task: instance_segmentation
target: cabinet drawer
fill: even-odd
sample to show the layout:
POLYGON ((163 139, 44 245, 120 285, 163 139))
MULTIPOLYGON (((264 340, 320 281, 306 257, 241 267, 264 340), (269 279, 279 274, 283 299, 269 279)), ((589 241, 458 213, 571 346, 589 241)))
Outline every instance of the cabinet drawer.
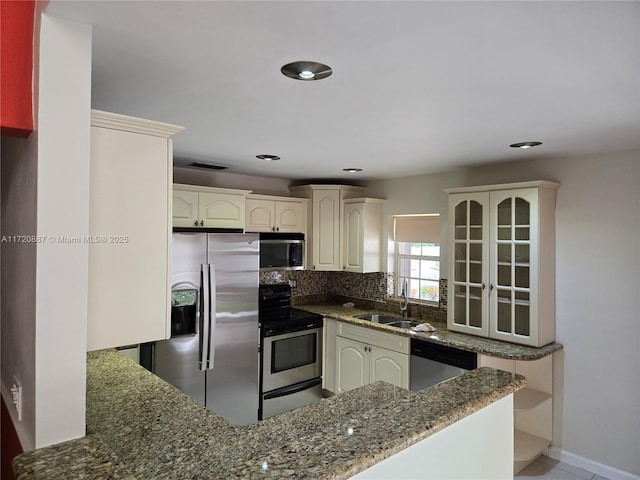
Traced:
POLYGON ((384 348, 401 353, 409 354, 410 338, 403 336, 384 332, 341 322, 337 323, 337 335, 384 348))

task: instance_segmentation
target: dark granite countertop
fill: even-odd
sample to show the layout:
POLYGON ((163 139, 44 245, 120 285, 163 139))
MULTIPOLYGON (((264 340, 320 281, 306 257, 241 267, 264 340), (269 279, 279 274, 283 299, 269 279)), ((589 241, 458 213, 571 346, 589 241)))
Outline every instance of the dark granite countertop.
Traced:
POLYGON ((87 437, 20 455, 13 461, 18 480, 61 478, 67 479, 218 479, 280 478, 285 479, 346 479, 422 440, 463 418, 524 387, 526 380, 522 376, 489 368, 480 368, 420 392, 413 392, 381 382, 374 383, 268 419, 251 426, 235 426, 196 403, 184 394, 116 351, 90 352, 87 363, 87 437))
MULTIPOLYGON (((450 346, 484 355, 514 360, 538 360, 564 348, 560 343, 554 343, 538 348, 515 344, 497 340, 450 331, 446 327, 446 323, 441 322, 429 321, 437 330, 433 332, 415 332, 355 318, 355 316, 366 314, 372 314, 390 315, 389 311, 367 310, 355 308, 349 308, 339 305, 321 303, 319 304, 296 304, 296 308, 320 314, 338 320, 399 335, 418 338, 438 344, 450 346)), ((417 318, 408 318, 423 323, 425 320, 417 318)))

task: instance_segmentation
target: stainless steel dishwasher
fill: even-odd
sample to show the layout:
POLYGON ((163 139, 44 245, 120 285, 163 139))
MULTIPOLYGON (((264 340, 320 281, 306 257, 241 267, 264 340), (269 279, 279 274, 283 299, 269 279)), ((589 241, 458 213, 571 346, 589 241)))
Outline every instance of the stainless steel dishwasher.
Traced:
POLYGON ((424 389, 454 377, 461 375, 467 371, 477 368, 477 354, 475 353, 422 340, 411 338, 410 374, 410 390, 415 391, 424 389))

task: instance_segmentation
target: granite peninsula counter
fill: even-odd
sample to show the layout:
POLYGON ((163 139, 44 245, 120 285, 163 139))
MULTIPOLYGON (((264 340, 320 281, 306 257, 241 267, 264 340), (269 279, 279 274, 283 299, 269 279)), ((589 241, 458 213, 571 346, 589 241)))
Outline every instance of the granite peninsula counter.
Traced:
POLYGON ((342 479, 349 478, 505 398, 525 386, 526 381, 522 376, 489 368, 480 368, 444 383, 419 392, 412 392, 380 382, 347 392, 249 426, 235 426, 197 404, 184 394, 116 351, 108 350, 87 354, 87 437, 20 455, 13 461, 18 480, 60 478, 71 479, 215 479, 219 478, 342 479))

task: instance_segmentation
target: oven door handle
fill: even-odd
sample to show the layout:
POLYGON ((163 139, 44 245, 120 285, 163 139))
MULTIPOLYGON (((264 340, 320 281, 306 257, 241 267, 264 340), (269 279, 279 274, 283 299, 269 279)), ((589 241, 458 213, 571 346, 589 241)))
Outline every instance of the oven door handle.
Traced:
POLYGON ((264 400, 272 399, 294 394, 311 388, 321 384, 322 380, 321 378, 315 378, 310 380, 277 389, 267 393, 263 395, 264 400))

